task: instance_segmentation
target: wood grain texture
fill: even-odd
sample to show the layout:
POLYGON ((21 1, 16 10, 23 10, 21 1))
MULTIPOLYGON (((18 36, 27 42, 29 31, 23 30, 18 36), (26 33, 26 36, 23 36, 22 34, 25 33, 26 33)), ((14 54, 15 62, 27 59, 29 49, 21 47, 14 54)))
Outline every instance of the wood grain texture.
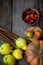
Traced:
POLYGON ((11 30, 11 0, 0 0, 0 27, 10 30, 11 30))
MULTIPOLYGON (((24 33, 27 27, 29 27, 29 25, 23 22, 22 18, 22 14, 23 10, 30 7, 38 9, 38 10, 40 13, 40 19, 38 23, 36 25, 41 27, 42 29, 43 27, 43 0, 5 0, 0 0, 0 27, 4 28, 11 31, 11 29, 13 33, 14 32, 18 34, 23 37, 25 37, 25 34, 24 33), (12 1, 12 8, 11 5, 11 1, 12 1)), ((26 60, 25 55, 23 60, 18 61, 16 65, 29 65, 26 60)), ((0 54, 0 65, 6 65, 2 62, 2 58, 0 54)), ((1 41, 0 43, 1 45, 1 41)), ((0 38, 0 40, 1 40, 1 39, 0 38)))
MULTIPOLYGON (((7 30, 11 31, 11 0, 0 0, 0 26, 1 28, 5 28, 7 30)), ((5 65, 3 62, 3 57, 4 56, 0 55, 0 65, 5 65)), ((6 41, 1 39, 3 38, 0 38, 0 45, 4 42, 6 41), (2 40, 2 41, 1 42, 1 40, 2 40)))

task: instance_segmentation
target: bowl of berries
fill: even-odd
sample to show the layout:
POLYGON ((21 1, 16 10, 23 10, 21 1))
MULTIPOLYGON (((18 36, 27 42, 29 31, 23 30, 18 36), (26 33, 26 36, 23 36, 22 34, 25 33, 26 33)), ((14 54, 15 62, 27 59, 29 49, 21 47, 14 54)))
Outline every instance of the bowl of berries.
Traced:
POLYGON ((30 24, 34 24, 38 22, 40 16, 38 11, 36 9, 30 8, 28 8, 24 10, 22 14, 22 20, 26 23, 30 24))

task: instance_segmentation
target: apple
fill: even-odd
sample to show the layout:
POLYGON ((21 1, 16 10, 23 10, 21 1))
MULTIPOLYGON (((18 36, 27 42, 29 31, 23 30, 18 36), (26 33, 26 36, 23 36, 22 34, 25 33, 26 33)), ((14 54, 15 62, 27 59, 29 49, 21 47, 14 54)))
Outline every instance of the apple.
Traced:
POLYGON ((27 43, 25 39, 20 37, 21 38, 16 39, 16 41, 15 42, 17 47, 22 49, 22 50, 26 50, 27 46, 27 43), (23 47, 24 47, 25 48, 23 48, 23 47))
POLYGON ((12 47, 7 43, 3 43, 0 47, 0 53, 4 55, 8 54, 12 52, 12 47))
POLYGON ((22 54, 23 54, 22 50, 18 49, 15 49, 12 54, 16 59, 22 59, 22 54))
POLYGON ((15 63, 15 59, 12 55, 8 54, 10 55, 5 55, 3 58, 3 62, 8 65, 14 65, 15 63))

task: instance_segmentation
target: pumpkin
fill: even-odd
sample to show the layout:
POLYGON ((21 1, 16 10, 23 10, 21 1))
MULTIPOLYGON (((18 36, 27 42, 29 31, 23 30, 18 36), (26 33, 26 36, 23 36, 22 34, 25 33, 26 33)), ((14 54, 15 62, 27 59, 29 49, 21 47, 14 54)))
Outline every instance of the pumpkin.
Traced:
POLYGON ((43 65, 43 40, 34 40, 29 44, 28 45, 26 50, 26 54, 25 52, 27 59, 28 63, 30 63, 30 65, 43 65))

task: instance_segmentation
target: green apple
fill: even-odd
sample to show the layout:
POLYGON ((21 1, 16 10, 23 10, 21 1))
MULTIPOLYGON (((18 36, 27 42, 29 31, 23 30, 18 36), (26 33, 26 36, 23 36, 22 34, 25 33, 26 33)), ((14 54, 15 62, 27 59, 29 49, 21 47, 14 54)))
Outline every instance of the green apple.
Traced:
POLYGON ((27 37, 32 38, 33 36, 33 31, 27 31, 26 34, 27 37))
POLYGON ((0 47, 0 53, 4 55, 8 54, 12 52, 12 47, 7 43, 3 43, 0 47))
POLYGON ((21 38, 18 38, 15 42, 17 47, 23 49, 21 50, 26 50, 27 46, 27 43, 25 39, 20 37, 21 38), (23 47, 25 48, 22 48, 23 47))
POLYGON ((22 59, 22 54, 23 54, 22 50, 18 49, 15 49, 12 54, 16 59, 22 59))
POLYGON ((8 65, 14 65, 15 63, 15 58, 11 55, 10 54, 3 57, 3 62, 8 65))

